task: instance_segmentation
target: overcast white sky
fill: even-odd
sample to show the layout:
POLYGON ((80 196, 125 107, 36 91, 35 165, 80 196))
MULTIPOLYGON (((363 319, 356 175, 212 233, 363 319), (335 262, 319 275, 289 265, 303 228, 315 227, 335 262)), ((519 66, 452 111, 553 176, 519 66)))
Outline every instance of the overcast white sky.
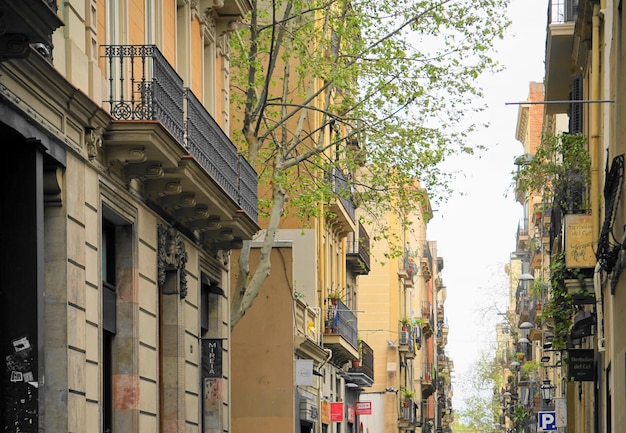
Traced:
POLYGON ((507 69, 494 77, 488 77, 483 85, 489 106, 486 114, 492 126, 476 134, 476 139, 488 148, 481 158, 465 157, 448 162, 452 168, 463 171, 464 175, 457 178, 455 190, 464 192, 463 197, 457 194, 445 204, 439 206, 428 226, 428 239, 438 242, 438 255, 444 259, 443 281, 447 288, 446 315, 450 327, 447 351, 455 365, 454 408, 461 408, 466 397, 459 383, 477 358, 481 347, 486 347, 495 339, 495 325, 498 316, 494 313, 485 315, 485 309, 494 304, 506 308, 506 297, 494 301, 495 295, 505 296, 508 282, 504 267, 515 247, 517 225, 522 216, 522 207, 510 196, 505 196, 510 184, 514 158, 523 152, 523 147, 515 138, 518 106, 505 106, 505 103, 527 100, 530 81, 543 81, 548 0, 512 0, 508 11, 513 23, 499 49, 498 58, 507 69))

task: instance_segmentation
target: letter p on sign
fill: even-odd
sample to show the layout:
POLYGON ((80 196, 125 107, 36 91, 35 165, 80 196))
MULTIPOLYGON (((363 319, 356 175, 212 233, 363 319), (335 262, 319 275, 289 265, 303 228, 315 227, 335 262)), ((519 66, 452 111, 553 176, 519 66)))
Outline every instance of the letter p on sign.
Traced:
POLYGON ((555 411, 542 411, 538 413, 538 431, 557 431, 556 424, 556 415, 555 411))

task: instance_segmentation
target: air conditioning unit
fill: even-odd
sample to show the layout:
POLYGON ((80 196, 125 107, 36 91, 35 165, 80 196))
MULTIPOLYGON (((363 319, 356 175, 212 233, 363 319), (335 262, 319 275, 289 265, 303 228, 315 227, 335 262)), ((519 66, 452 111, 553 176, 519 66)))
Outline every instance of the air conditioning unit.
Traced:
POLYGON ((403 345, 407 345, 411 344, 410 333, 409 331, 401 331, 400 334, 400 342, 399 344, 403 345))

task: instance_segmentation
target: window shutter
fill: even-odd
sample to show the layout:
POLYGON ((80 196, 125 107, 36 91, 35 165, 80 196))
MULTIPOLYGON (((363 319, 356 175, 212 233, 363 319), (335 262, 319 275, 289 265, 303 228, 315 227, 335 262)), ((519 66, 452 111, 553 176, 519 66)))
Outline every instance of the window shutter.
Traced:
MULTIPOLYGON (((583 124, 582 117, 582 103, 571 103, 569 111, 569 132, 572 134, 581 133, 583 124)), ((578 75, 573 78, 570 96, 570 100, 583 100, 582 76, 578 75)))

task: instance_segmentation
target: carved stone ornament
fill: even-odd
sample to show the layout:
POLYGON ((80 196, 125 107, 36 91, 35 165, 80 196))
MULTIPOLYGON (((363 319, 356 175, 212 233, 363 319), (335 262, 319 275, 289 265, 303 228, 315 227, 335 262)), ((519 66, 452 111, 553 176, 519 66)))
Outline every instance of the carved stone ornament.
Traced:
POLYGON ((186 264, 188 260, 188 256, 180 233, 172 227, 167 227, 160 225, 158 227, 158 283, 161 288, 165 285, 167 271, 178 271, 180 279, 179 284, 179 291, 180 299, 185 299, 188 291, 186 275, 186 264))
POLYGON ((227 250, 218 250, 216 256, 223 266, 228 267, 230 263, 231 251, 233 251, 229 249, 227 250))
POLYGON ((85 138, 88 155, 90 159, 97 157, 98 151, 100 149, 103 147, 103 137, 104 129, 101 127, 94 128, 88 128, 86 131, 86 136, 85 138))

